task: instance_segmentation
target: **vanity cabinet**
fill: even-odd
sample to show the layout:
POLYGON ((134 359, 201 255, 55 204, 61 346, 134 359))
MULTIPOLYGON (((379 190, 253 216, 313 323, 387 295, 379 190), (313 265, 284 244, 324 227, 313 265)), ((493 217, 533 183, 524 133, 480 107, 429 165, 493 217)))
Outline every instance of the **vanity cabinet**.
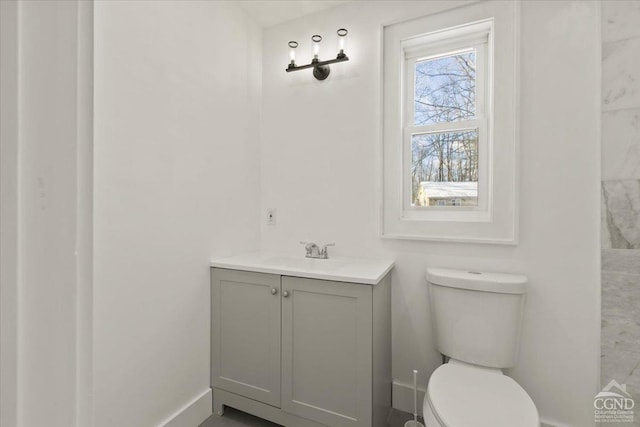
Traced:
POLYGON ((212 384, 216 387, 274 406, 280 406, 281 319, 280 276, 250 272, 215 269, 212 275, 212 384))
POLYGON ((282 378, 281 388, 282 397, 281 408, 287 412, 332 426, 371 426, 372 354, 372 290, 370 286, 282 276, 282 289, 290 295, 282 300, 282 378))
POLYGON ((286 426, 305 427, 325 426, 348 427, 385 426, 391 403, 390 278, 387 273, 376 285, 353 283, 217 268, 212 268, 212 365, 211 382, 214 393, 214 412, 221 416, 225 406, 230 406, 286 426))

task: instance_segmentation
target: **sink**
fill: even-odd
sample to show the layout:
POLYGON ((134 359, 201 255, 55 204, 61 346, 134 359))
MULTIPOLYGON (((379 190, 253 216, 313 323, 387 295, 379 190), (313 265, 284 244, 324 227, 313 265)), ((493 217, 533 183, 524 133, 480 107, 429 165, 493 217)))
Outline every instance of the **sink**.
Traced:
POLYGON ((335 257, 327 259, 306 258, 303 254, 298 256, 260 252, 254 252, 225 258, 218 258, 211 260, 211 266, 221 268, 259 272, 299 277, 367 284, 375 284, 394 267, 394 261, 360 258, 335 257))

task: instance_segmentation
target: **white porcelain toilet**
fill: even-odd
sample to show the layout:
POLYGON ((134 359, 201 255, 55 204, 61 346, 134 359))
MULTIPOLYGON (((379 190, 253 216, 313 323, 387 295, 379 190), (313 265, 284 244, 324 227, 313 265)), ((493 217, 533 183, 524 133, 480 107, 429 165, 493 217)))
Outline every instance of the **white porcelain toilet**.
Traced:
POLYGON ((511 378, 503 374, 502 369, 514 366, 516 361, 526 289, 527 277, 516 275, 471 272, 441 269, 428 269, 427 273, 433 326, 437 351, 450 358, 449 362, 436 369, 430 378, 423 404, 423 408, 426 427, 539 427, 540 423, 536 407, 526 391, 511 378))

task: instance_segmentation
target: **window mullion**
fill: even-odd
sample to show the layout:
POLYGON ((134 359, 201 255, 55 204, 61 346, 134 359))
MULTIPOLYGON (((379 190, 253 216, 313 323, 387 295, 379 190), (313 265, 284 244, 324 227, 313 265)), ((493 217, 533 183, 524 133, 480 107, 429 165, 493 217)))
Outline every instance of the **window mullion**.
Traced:
POLYGON ((414 134, 434 133, 447 132, 453 132, 479 128, 481 120, 477 119, 473 120, 468 120, 453 122, 445 122, 428 125, 406 126, 405 129, 407 133, 414 134))

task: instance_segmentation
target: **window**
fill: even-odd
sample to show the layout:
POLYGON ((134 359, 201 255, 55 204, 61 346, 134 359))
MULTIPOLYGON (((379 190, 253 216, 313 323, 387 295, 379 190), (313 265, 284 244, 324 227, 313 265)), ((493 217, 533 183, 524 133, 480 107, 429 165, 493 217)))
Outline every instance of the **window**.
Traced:
POLYGON ((495 243, 514 243, 516 239, 515 205, 516 101, 517 92, 516 77, 517 3, 486 2, 457 9, 384 28, 384 106, 383 158, 384 164, 383 236, 393 238, 452 240, 495 243))
POLYGON ((478 32, 457 40, 445 36, 444 43, 411 40, 404 49, 404 82, 405 86, 404 111, 404 146, 406 162, 404 168, 406 208, 418 208, 449 207, 470 208, 479 207, 479 197, 488 198, 486 191, 479 195, 479 175, 486 175, 485 171, 479 172, 479 149, 487 150, 487 115, 489 99, 486 92, 487 65, 490 61, 487 48, 490 24, 478 25, 478 32))

